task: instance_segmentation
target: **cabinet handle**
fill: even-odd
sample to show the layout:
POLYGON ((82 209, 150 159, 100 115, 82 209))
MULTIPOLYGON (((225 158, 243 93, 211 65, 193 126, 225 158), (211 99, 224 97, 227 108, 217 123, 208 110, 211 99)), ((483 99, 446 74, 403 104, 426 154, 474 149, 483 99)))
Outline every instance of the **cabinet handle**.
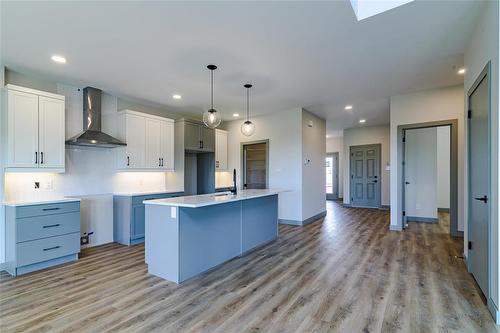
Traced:
POLYGON ((56 208, 44 208, 43 211, 51 211, 57 210, 61 209, 58 207, 54 207, 56 208))
POLYGON ((161 166, 161 158, 159 158, 159 163, 158 164, 160 168, 161 166))
POLYGON ((55 224, 51 225, 44 225, 43 228, 60 227, 59 226, 61 225, 59 224, 55 224))
POLYGON ((200 139, 199 143, 199 147, 201 150, 202 146, 202 142, 200 139))
POLYGON ((201 147, 203 150, 204 146, 204 141, 201 141, 201 147))
POLYGON ((35 164, 38 164, 38 152, 35 152, 35 164))
POLYGON ((41 157, 41 162, 39 163, 43 164, 44 162, 44 153, 42 152, 40 153, 41 157))
POLYGON ((164 160, 165 159, 161 158, 161 167, 165 166, 164 165, 164 160))
POLYGON ((53 246, 55 247, 45 248, 42 250, 44 251, 54 250, 60 248, 60 246, 53 246))
POLYGON ((131 157, 127 156, 127 166, 130 166, 130 158, 131 157))

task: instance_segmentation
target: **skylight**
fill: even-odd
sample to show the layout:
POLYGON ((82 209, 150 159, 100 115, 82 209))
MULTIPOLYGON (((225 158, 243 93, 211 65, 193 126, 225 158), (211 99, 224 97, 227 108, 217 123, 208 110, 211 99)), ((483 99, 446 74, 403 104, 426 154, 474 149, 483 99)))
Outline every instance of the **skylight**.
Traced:
POLYGON ((415 0, 350 0, 351 4, 356 16, 358 21, 360 21, 367 18, 398 7, 414 1, 415 0))

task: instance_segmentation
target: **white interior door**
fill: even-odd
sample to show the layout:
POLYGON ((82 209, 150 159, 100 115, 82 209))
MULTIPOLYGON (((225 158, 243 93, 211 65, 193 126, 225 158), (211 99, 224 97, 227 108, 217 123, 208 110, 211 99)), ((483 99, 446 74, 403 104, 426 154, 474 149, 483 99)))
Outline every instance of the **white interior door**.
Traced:
POLYGON ((127 152, 126 159, 126 166, 129 168, 144 168, 146 163, 145 162, 146 129, 145 118, 143 117, 132 115, 127 115, 126 124, 126 128, 127 144, 126 148, 127 152))
POLYGON ((487 296, 489 291, 488 273, 489 215, 489 202, 490 192, 489 187, 490 181, 489 172, 489 102, 490 100, 489 75, 485 75, 481 80, 474 90, 469 96, 469 107, 470 113, 468 126, 469 134, 468 158, 469 164, 469 231, 468 235, 469 241, 468 258, 469 270, 475 278, 483 293, 487 296))
POLYGON ((161 168, 162 163, 161 162, 161 123, 163 122, 157 120, 151 119, 146 119, 146 168, 161 168))
POLYGON ((39 96, 39 168, 64 168, 65 160, 65 102, 61 100, 43 96, 39 96))
POLYGON ((160 132, 161 142, 161 151, 160 155, 161 159, 161 165, 163 169, 168 170, 174 170, 174 124, 170 122, 165 121, 161 121, 161 128, 160 132))
POLYGON ((7 167, 16 168, 31 168, 38 167, 39 156, 38 155, 38 95, 31 94, 12 90, 8 90, 8 156, 7 167))
POLYGON ((326 168, 326 200, 334 200, 338 199, 338 154, 328 154, 326 158, 325 164, 326 168))

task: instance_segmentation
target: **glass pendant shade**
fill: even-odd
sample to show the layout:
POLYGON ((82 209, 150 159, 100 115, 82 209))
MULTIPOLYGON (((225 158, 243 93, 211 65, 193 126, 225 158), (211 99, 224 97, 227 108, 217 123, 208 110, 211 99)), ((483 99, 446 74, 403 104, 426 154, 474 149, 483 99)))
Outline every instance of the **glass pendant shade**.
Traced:
POLYGON ((241 126, 241 133, 246 136, 252 136, 255 131, 255 124, 249 120, 249 89, 253 86, 250 84, 245 84, 244 86, 246 89, 246 98, 247 96, 246 103, 246 107, 247 119, 241 126))
POLYGON ((248 120, 241 125, 241 131, 243 135, 248 136, 252 136, 255 131, 255 124, 248 120))
POLYGON ((213 129, 219 126, 221 122, 221 118, 215 109, 210 109, 203 114, 203 121, 206 126, 213 129))

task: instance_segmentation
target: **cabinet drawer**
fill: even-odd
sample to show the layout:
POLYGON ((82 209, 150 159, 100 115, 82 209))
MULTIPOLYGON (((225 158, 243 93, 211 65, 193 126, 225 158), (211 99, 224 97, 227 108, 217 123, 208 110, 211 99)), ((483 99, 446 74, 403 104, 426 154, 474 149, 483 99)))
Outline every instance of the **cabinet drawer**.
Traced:
POLYGON ((132 201, 132 205, 139 205, 143 203, 143 201, 148 200, 150 200, 159 199, 172 197, 181 194, 179 193, 161 193, 163 194, 147 195, 143 196, 139 196, 133 197, 132 201))
POLYGON ((17 234, 16 243, 33 240, 77 232, 80 232, 80 212, 70 212, 72 213, 49 215, 16 219, 16 226, 17 234))
POLYGON ((16 218, 20 218, 37 216, 57 214, 72 212, 76 212, 80 211, 80 202, 69 202, 67 203, 58 203, 38 205, 17 207, 16 210, 16 218))
POLYGON ((68 235, 57 236, 31 241, 16 244, 16 252, 17 266, 19 267, 56 258, 80 252, 80 234, 78 233, 66 234, 68 235))

